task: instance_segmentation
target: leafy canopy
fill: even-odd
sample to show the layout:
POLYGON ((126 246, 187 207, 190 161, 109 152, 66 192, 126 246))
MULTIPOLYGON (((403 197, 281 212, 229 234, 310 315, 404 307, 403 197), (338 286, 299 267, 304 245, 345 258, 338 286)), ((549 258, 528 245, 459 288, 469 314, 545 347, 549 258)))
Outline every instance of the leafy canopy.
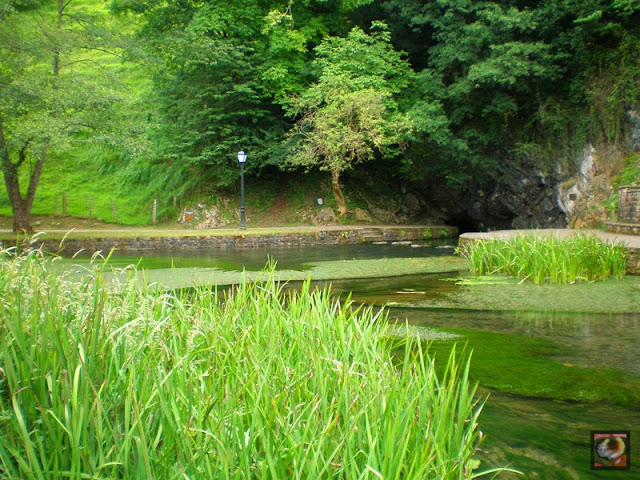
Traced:
POLYGON ((300 165, 319 165, 321 169, 344 171, 355 163, 371 159, 376 151, 387 157, 395 156, 411 128, 407 116, 399 111, 396 98, 408 85, 412 76, 412 72, 402 54, 394 50, 390 40, 389 31, 383 23, 375 22, 369 35, 356 26, 346 37, 327 37, 316 49, 317 58, 314 65, 321 73, 317 82, 313 84, 299 97, 292 98, 286 106, 290 115, 300 118, 291 136, 297 141, 292 163, 300 165))
POLYGON ((104 141, 115 116, 113 106, 126 99, 112 64, 119 63, 118 57, 110 52, 112 35, 103 22, 106 11, 72 0, 23 0, 4 4, 0 12, 0 130, 0 165, 14 217, 14 226, 19 229, 30 230, 29 218, 40 176, 50 152, 60 154, 81 143, 91 141, 104 141))
POLYGON ((346 213, 346 207, 339 183, 340 174, 357 163, 373 159, 376 153, 385 158, 391 158, 400 152, 411 129, 409 117, 400 111, 396 99, 409 84, 412 72, 402 54, 394 50, 385 24, 374 21, 370 35, 356 26, 346 37, 327 37, 316 49, 317 58, 314 64, 321 73, 317 82, 313 84, 299 97, 293 98, 287 106, 290 114, 297 116, 298 121, 291 134, 293 153, 290 163, 310 167, 316 165, 331 172, 334 192, 341 214, 346 213))

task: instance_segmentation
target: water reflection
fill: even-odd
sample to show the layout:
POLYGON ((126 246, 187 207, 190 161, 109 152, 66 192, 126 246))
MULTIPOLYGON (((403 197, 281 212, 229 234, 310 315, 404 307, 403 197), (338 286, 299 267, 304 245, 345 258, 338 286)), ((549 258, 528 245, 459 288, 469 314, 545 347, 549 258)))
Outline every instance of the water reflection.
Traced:
MULTIPOLYGON (((278 269, 308 270, 312 263, 330 260, 341 260, 443 256, 453 254, 454 249, 443 242, 432 241, 415 243, 411 245, 374 244, 356 245, 304 247, 300 246, 267 247, 236 249, 218 248, 214 249, 190 250, 143 251, 134 254, 115 252, 111 255, 109 262, 113 267, 122 267, 132 264, 147 269, 176 268, 219 268, 230 271, 258 271, 264 268, 269 259, 276 260, 278 269)), ((75 258, 83 259, 82 255, 75 258)), ((85 260, 89 257, 85 255, 85 260)))
MULTIPOLYGON (((333 292, 352 292, 352 301, 381 305, 386 304, 392 320, 432 328, 467 329, 539 338, 561 345, 566 354, 555 358, 559 362, 600 369, 620 369, 640 377, 640 313, 626 314, 607 314, 552 312, 488 311, 422 308, 406 306, 448 294, 458 288, 453 282, 441 282, 442 275, 416 276, 331 282, 333 292)), ((490 395, 480 420, 486 439, 478 453, 484 467, 510 465, 526 473, 524 479, 597 479, 623 475, 619 472, 590 471, 590 432, 594 430, 619 429, 630 430, 632 440, 640 437, 640 410, 604 403, 584 403, 522 397, 484 390, 490 395)), ((507 480, 524 477, 509 473, 500 473, 497 478, 507 480)), ((632 467, 630 478, 636 478, 633 473, 638 471, 632 467)))
MULTIPOLYGON (((640 433, 640 411, 603 404, 590 404, 525 398, 492 392, 481 416, 481 428, 487 434, 480 457, 485 465, 497 466, 511 464, 525 473, 527 479, 596 479, 616 477, 637 478, 637 470, 632 467, 632 472, 595 472, 590 470, 590 432, 595 430, 620 429, 631 430, 632 442, 640 433)), ((499 479, 523 478, 505 473, 500 475, 499 479)))
POLYGON ((559 361, 594 368, 621 369, 640 377, 640 314, 597 314, 554 312, 500 312, 456 310, 452 311, 431 311, 424 309, 390 308, 392 315, 400 319, 406 319, 412 324, 434 327, 483 330, 500 333, 520 335, 545 339, 562 345, 572 354, 558 358, 559 361))

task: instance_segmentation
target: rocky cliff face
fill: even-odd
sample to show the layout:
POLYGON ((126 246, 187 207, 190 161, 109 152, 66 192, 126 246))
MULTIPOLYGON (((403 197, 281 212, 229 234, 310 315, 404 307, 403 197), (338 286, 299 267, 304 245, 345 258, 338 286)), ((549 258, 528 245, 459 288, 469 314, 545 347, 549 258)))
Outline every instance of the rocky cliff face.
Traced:
MULTIPOLYGON (((458 226, 462 231, 525 228, 598 228, 616 214, 604 208, 604 202, 614 195, 612 181, 623 166, 623 153, 620 148, 587 144, 576 158, 557 166, 551 171, 543 170, 534 158, 517 163, 505 158, 502 178, 484 186, 472 185, 461 195, 454 194, 441 185, 421 186, 428 204, 439 206, 438 218, 449 224, 458 226)), ((627 135, 622 149, 640 151, 640 112, 630 109, 627 114, 627 135)))
POLYGON ((502 178, 483 188, 473 185, 461 196, 455 198, 441 188, 433 200, 441 207, 445 222, 458 226, 463 230, 479 230, 582 227, 597 228, 609 219, 610 214, 602 204, 613 195, 612 178, 619 170, 621 164, 619 152, 599 151, 592 145, 587 145, 579 157, 572 163, 573 167, 557 167, 551 172, 544 172, 534 160, 506 166, 502 178))
POLYGON ((615 149, 601 147, 599 151, 591 145, 587 145, 580 160, 578 171, 565 181, 557 184, 555 195, 559 207, 565 214, 570 228, 598 228, 608 220, 613 213, 606 210, 603 203, 615 194, 612 181, 622 167, 621 154, 615 149))
POLYGON ((567 222, 565 213, 559 206, 554 194, 554 186, 561 179, 557 173, 549 174, 536 167, 535 163, 531 161, 520 165, 508 165, 501 179, 483 187, 472 185, 461 196, 453 197, 443 186, 432 190, 435 202, 440 206, 445 222, 459 226, 461 231, 524 228, 564 227, 567 222))

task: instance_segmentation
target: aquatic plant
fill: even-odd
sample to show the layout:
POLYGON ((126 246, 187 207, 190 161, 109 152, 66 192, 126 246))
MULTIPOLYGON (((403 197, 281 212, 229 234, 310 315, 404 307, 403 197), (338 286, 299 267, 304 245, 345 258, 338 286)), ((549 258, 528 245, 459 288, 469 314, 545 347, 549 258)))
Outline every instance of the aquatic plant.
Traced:
POLYGON ((581 281, 603 280, 610 277, 622 278, 626 274, 627 253, 623 246, 606 243, 592 235, 576 235, 566 238, 551 236, 518 235, 508 239, 496 239, 467 242, 461 250, 461 254, 469 261, 472 272, 478 275, 501 274, 513 276, 539 283, 549 282, 566 284, 581 281))
POLYGON ((312 290, 307 282, 299 292, 290 291, 267 274, 264 283, 243 282, 224 295, 206 288, 169 292, 143 282, 132 267, 121 285, 120 276, 104 277, 104 265, 89 266, 77 280, 50 274, 48 263, 35 254, 0 260, 0 396, 0 477, 33 479, 54 478, 308 478, 468 479, 481 475, 472 471, 478 462, 472 457, 479 439, 478 420, 482 405, 475 396, 476 388, 468 379, 469 361, 450 356, 442 376, 436 375, 431 359, 417 339, 393 340, 385 336, 385 314, 336 302, 327 290, 312 290))

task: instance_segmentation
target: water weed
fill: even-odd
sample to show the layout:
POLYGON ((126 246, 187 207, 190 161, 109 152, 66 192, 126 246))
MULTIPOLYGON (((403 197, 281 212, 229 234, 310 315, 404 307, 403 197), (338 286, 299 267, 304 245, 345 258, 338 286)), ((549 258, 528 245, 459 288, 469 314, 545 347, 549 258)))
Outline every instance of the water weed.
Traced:
POLYGON ((621 278, 625 275, 626 270, 627 254, 623 246, 608 244, 593 236, 578 235, 568 238, 560 238, 548 236, 519 235, 509 239, 500 239, 469 242, 462 250, 462 254, 469 262, 471 270, 477 275, 503 274, 538 283, 568 284, 583 281, 603 280, 610 277, 621 278))
POLYGON ((264 283, 243 282, 224 296, 205 288, 167 293, 147 283, 131 268, 125 280, 107 279, 101 265, 88 267, 81 280, 52 275, 46 262, 34 254, 0 260, 0 363, 0 478, 119 478, 304 479, 314 478, 467 479, 477 476, 473 455, 479 439, 478 420, 482 406, 475 396, 475 387, 468 379, 469 363, 451 355, 443 375, 436 375, 432 360, 416 339, 408 338, 400 343, 401 361, 391 356, 398 343, 385 338, 386 323, 383 312, 337 303, 327 290, 312 290, 307 282, 299 292, 287 290, 267 274, 264 283))

